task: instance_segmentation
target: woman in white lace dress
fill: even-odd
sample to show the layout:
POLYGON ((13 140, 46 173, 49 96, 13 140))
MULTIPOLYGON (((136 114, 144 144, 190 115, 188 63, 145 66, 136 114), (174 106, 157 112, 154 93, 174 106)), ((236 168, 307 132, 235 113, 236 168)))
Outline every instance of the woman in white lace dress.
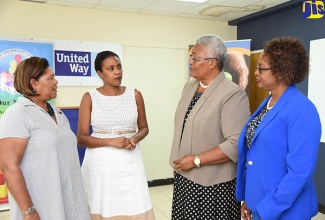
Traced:
POLYGON ((144 101, 140 92, 133 88, 120 86, 122 79, 122 66, 118 55, 110 51, 103 51, 97 54, 95 61, 95 69, 100 77, 103 81, 103 86, 85 93, 80 104, 77 136, 79 145, 87 147, 82 167, 83 178, 88 198, 90 213, 93 220, 109 220, 120 219, 131 220, 135 219, 148 220, 153 220, 155 219, 150 198, 146 176, 141 153, 139 146, 139 142, 146 137, 149 131, 145 111, 144 101), (91 126, 93 131, 90 135, 89 128, 91 126))

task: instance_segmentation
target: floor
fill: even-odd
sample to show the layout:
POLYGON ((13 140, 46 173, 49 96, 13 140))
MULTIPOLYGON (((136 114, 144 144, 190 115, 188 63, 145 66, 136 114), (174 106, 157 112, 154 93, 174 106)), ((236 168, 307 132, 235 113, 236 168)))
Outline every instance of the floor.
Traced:
MULTIPOLYGON (((152 202, 154 209, 156 220, 167 220, 171 219, 171 213, 172 197, 173 185, 165 185, 167 186, 150 187, 149 189, 151 197, 152 202)), ((318 214, 318 215, 311 219, 314 220, 325 220, 325 215, 321 213, 318 214)), ((0 220, 2 220, 1 217, 0 220)))
MULTIPOLYGON (((153 206, 153 207, 155 214, 156 220, 167 220, 171 219, 171 213, 172 197, 173 185, 164 185, 166 186, 150 187, 149 189, 153 206)), ((10 216, 9 211, 0 211, 0 220, 10 220, 10 216)), ((311 219, 314 220, 325 220, 325 215, 320 213, 318 215, 311 219)))

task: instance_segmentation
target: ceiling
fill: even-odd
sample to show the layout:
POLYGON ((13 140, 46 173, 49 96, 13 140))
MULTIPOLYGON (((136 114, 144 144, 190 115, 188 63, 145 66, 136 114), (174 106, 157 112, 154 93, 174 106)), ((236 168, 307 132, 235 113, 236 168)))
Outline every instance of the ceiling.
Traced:
POLYGON ((199 19, 219 21, 229 21, 246 16, 247 15, 290 1, 291 0, 209 0, 203 3, 197 3, 172 0, 21 0, 24 1, 42 3, 53 5, 61 5, 73 7, 79 7, 123 12, 168 16, 199 19))

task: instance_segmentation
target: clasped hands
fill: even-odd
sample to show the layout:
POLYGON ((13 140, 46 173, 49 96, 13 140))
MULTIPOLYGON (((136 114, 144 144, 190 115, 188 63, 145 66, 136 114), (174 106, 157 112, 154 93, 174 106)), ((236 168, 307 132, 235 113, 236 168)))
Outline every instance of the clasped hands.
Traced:
POLYGON ((123 137, 117 137, 119 138, 115 138, 116 144, 114 145, 118 148, 128 150, 133 150, 136 146, 135 140, 134 137, 129 138, 123 137))

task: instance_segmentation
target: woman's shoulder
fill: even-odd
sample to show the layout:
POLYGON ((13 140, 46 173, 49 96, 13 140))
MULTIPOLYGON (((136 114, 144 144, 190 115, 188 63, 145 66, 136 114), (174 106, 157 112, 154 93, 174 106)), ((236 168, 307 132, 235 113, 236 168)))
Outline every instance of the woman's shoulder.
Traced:
POLYGON ((24 105, 22 105, 19 101, 15 103, 8 107, 1 116, 0 119, 4 117, 19 117, 24 111, 24 105))
POLYGON ((187 91, 192 89, 193 87, 197 87, 199 83, 199 81, 192 77, 186 82, 186 83, 183 88, 183 94, 187 92, 187 91))
POLYGON ((287 101, 289 105, 301 108, 306 108, 315 107, 314 103, 305 95, 297 89, 297 90, 294 94, 289 97, 288 96, 288 101, 287 101))
POLYGON ((97 89, 98 88, 94 88, 90 90, 85 93, 84 95, 88 94, 89 95, 98 94, 99 93, 97 89))

